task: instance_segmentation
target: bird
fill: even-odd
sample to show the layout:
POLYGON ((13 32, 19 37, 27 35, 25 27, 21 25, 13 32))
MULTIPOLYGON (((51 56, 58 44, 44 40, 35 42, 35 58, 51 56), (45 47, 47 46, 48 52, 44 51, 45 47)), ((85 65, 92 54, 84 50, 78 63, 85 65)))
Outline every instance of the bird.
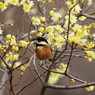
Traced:
POLYGON ((47 40, 43 37, 38 37, 35 39, 36 49, 35 50, 36 54, 36 58, 39 60, 46 60, 51 58, 52 56, 52 51, 50 45, 49 45, 47 40))

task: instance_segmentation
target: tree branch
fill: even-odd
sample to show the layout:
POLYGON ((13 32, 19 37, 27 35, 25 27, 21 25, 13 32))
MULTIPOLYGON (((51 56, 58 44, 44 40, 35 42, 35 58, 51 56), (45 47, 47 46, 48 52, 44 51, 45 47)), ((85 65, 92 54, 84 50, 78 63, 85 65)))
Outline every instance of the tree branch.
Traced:
POLYGON ((82 88, 90 86, 95 85, 95 82, 91 82, 82 84, 74 85, 67 85, 69 86, 56 85, 46 84, 45 87, 53 89, 62 90, 68 90, 75 89, 82 88))

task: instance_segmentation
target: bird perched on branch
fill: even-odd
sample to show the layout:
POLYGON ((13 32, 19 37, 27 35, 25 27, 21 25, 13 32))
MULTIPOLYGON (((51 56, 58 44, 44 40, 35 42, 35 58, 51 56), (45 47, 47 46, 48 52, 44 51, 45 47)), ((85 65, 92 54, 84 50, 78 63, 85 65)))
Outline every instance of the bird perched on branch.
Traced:
POLYGON ((36 56, 38 60, 46 60, 51 58, 52 57, 52 53, 49 43, 48 45, 48 41, 43 37, 37 37, 35 40, 36 47, 36 51, 34 52, 36 52, 36 56))

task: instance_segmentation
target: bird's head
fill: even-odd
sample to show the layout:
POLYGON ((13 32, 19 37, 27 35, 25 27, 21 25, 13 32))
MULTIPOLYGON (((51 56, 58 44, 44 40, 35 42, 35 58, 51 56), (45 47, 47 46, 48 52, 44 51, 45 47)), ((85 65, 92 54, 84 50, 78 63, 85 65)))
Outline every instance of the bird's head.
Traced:
POLYGON ((35 41, 36 47, 40 46, 44 46, 49 43, 48 42, 44 37, 38 37, 34 39, 36 40, 35 41))

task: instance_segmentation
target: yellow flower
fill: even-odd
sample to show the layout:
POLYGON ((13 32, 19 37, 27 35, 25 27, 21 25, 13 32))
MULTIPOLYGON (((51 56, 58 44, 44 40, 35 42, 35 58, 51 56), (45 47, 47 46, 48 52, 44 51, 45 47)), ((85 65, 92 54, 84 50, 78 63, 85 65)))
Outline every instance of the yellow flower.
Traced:
POLYGON ((72 2, 68 0, 66 3, 69 9, 70 8, 73 6, 72 2))
POLYGON ((18 45, 22 47, 27 47, 28 45, 30 43, 23 40, 20 40, 18 45))
POLYGON ((1 64, 2 67, 6 67, 5 63, 3 61, 1 64))
POLYGON ((42 36, 42 32, 38 32, 37 35, 38 36, 42 36))
POLYGON ((0 10, 3 11, 7 8, 6 4, 2 2, 0 2, 0 10))
POLYGON ((85 90, 89 91, 93 91, 94 90, 94 86, 90 86, 85 88, 87 89, 85 90))
POLYGON ((23 71, 25 71, 27 68, 27 66, 28 68, 30 64, 25 64, 21 66, 20 65, 20 70, 23 71))
MULTIPOLYGON (((71 14, 70 17, 70 22, 73 24, 77 22, 77 17, 73 14, 71 14)), ((69 18, 68 14, 66 17, 65 15, 65 19, 68 20, 69 18)))
POLYGON ((53 42, 53 46, 56 46, 57 48, 61 48, 65 40, 62 36, 58 35, 60 36, 58 36, 54 38, 55 42, 54 44, 53 42))
POLYGON ((57 73, 51 73, 49 77, 48 82, 49 84, 53 84, 58 83, 56 82, 60 79, 59 78, 57 73))
POLYGON ((36 25, 42 24, 41 23, 41 22, 39 18, 37 17, 32 17, 31 19, 33 24, 36 25))
POLYGON ((60 26, 62 25, 56 25, 54 26, 55 32, 60 33, 61 33, 65 30, 60 26))
POLYGON ((72 43, 79 44, 80 42, 80 37, 72 36, 73 37, 69 37, 69 41, 72 43))
MULTIPOLYGON (((51 72, 48 80, 48 83, 53 84, 57 83, 57 82, 59 79, 60 78, 64 76, 64 75, 57 73, 51 72)), ((66 65, 62 63, 61 63, 58 68, 57 68, 52 71, 55 71, 63 73, 65 72, 67 65, 66 65)))
POLYGON ((19 67, 17 66, 21 65, 21 62, 16 62, 13 67, 14 68, 19 67))
POLYGON ((54 33, 51 32, 47 34, 47 37, 50 39, 54 39, 54 33))
POLYGON ((87 55, 93 59, 95 59, 95 52, 93 51, 84 51, 87 55))
POLYGON ((69 41, 72 43, 76 43, 74 44, 81 45, 82 46, 86 43, 87 39, 83 38, 83 32, 78 32, 80 33, 75 35, 74 31, 73 33, 72 31, 70 35, 69 33, 69 41))
POLYGON ((40 27, 38 30, 39 32, 43 32, 44 31, 44 27, 40 27))
POLYGON ((68 29, 68 20, 66 18, 65 24, 62 26, 67 29, 68 29))
POLYGON ((15 36, 11 36, 12 39, 15 39, 15 36))
POLYGON ((14 53, 10 52, 6 54, 6 60, 7 58, 6 62, 8 62, 10 60, 18 60, 19 56, 18 52, 17 54, 12 54, 14 53))
POLYGON ((17 0, 11 0, 10 4, 11 3, 13 5, 17 5, 19 1, 17 0))
POLYGON ((74 31, 79 31, 77 30, 82 29, 82 26, 78 24, 75 24, 72 29, 74 31))
POLYGON ((36 32, 37 31, 33 30, 29 33, 35 34, 36 32))
POLYGON ((20 66, 20 69, 21 71, 25 71, 26 68, 24 66, 20 66))
POLYGON ((93 59, 90 57, 85 56, 84 58, 89 62, 91 62, 93 59))
POLYGON ((80 15, 79 20, 82 21, 86 20, 86 17, 85 16, 81 16, 80 15))
MULTIPOLYGON (((63 63, 62 62, 59 66, 59 68, 56 68, 56 71, 63 73, 64 73, 67 67, 67 65, 63 63)), ((65 75, 59 74, 58 73, 59 78, 63 77, 65 75)))
MULTIPOLYGON (((10 64, 8 63, 10 59, 9 57, 4 59, 6 63, 6 64, 10 64)), ((2 66, 5 67, 7 66, 5 64, 2 60, 2 66)))
POLYGON ((28 2, 30 3, 25 3, 23 6, 24 13, 25 12, 30 12, 31 7, 34 5, 33 1, 28 2))
POLYGON ((83 37, 84 35, 84 31, 83 33, 82 29, 78 29, 76 35, 76 36, 83 37))
POLYGON ((54 16, 55 11, 53 10, 49 11, 49 12, 51 16, 54 16))
POLYGON ((64 40, 65 42, 65 40, 62 36, 58 36, 56 37, 55 38, 56 42, 60 42, 61 43, 62 41, 62 44, 64 40))
POLYGON ((73 13, 76 14, 80 13, 81 9, 79 5, 76 5, 74 8, 73 13))
POLYGON ((52 45, 55 46, 58 48, 61 48, 63 44, 59 42, 56 42, 52 45))
POLYGON ((45 22, 46 20, 46 18, 44 17, 40 17, 41 22, 45 22))
POLYGON ((10 56, 10 60, 18 60, 19 56, 18 52, 17 54, 14 54, 10 56))
POLYGON ((8 39, 11 39, 11 34, 9 34, 5 37, 8 39))
POLYGON ((70 18, 70 22, 73 24, 74 23, 76 23, 77 19, 77 17, 75 15, 71 14, 70 18))
POLYGON ((15 36, 13 36, 10 34, 9 34, 5 37, 9 40, 6 40, 6 43, 12 45, 16 44, 16 40, 15 36))
POLYGON ((11 3, 11 0, 4 0, 4 4, 7 5, 11 3))
POLYGON ((10 41, 10 45, 12 45, 16 44, 16 39, 11 39, 10 41))
POLYGON ((48 39, 50 38, 47 39, 49 44, 53 46, 54 46, 55 41, 53 40, 55 39, 48 39))
POLYGON ((28 65, 27 64, 23 64, 25 65, 20 66, 20 70, 23 71, 25 71, 27 69, 28 65))
POLYGON ((75 83, 75 80, 71 78, 70 81, 71 83, 75 83))
MULTIPOLYGON (((62 17, 61 13, 57 12, 53 10, 51 10, 50 13, 50 15, 53 17, 51 18, 55 23, 59 21, 59 19, 63 18, 62 17)), ((55 9, 55 8, 54 7, 54 9, 55 9)))
POLYGON ((59 12, 55 12, 51 19, 56 23, 57 22, 58 22, 60 18, 62 18, 61 14, 59 12))
POLYGON ((50 32, 54 32, 54 27, 53 26, 49 26, 47 27, 46 27, 45 31, 50 32))
POLYGON ((12 48, 12 50, 18 51, 19 50, 18 46, 13 45, 12 48))
POLYGON ((88 43, 90 44, 85 44, 84 47, 86 49, 90 49, 94 47, 95 45, 95 43, 93 42, 88 43))

